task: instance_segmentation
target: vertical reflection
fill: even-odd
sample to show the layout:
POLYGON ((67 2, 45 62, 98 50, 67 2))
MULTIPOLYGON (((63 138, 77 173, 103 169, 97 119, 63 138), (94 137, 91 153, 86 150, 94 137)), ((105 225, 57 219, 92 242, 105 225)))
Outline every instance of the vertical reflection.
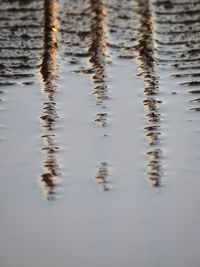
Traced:
MULTIPOLYGON (((108 98, 108 92, 106 68, 107 55, 106 28, 106 11, 105 6, 103 0, 90 0, 91 4, 92 15, 91 22, 91 43, 89 49, 90 58, 89 61, 91 63, 93 72, 92 76, 92 80, 94 84, 94 88, 93 95, 95 95, 97 101, 97 105, 105 109, 104 101, 108 98)), ((102 126, 106 126, 108 114, 104 112, 99 112, 96 116, 95 122, 102 126)))
POLYGON ((147 154, 149 160, 148 162, 147 169, 147 173, 149 178, 149 182, 152 186, 157 187, 161 186, 160 185, 160 180, 162 173, 162 166, 161 161, 162 151, 159 149, 154 149, 153 151, 149 151, 147 154))
POLYGON ((150 150, 147 154, 148 159, 147 172, 149 183, 153 186, 160 186, 161 170, 161 149, 158 150, 161 132, 160 131, 160 123, 161 115, 158 110, 158 105, 162 102, 156 98, 159 92, 158 78, 156 74, 154 68, 155 63, 154 62, 153 44, 152 29, 152 20, 149 2, 148 0, 136 0, 137 22, 137 41, 135 46, 137 55, 138 66, 139 72, 139 76, 143 79, 144 85, 144 98, 143 102, 146 113, 147 126, 145 128, 145 133, 149 146, 153 146, 154 148, 150 150))
MULTIPOLYGON (((107 124, 108 117, 107 108, 105 102, 108 98, 108 78, 106 70, 106 66, 108 62, 107 59, 107 26, 106 9, 105 5, 104 0, 90 0, 91 6, 92 15, 91 20, 91 43, 88 51, 90 56, 89 61, 91 65, 92 73, 92 80, 94 87, 93 94, 96 98, 96 105, 104 111, 101 110, 96 114, 95 123, 104 128, 107 124)), ((108 184, 108 166, 107 162, 100 162, 97 173, 95 177, 96 183, 100 185, 103 191, 110 191, 108 184)), ((104 136, 108 136, 105 133, 104 136)))
POLYGON ((55 145, 55 136, 54 132, 56 121, 58 117, 56 106, 55 97, 54 95, 58 88, 55 82, 56 76, 56 63, 57 41, 57 5, 56 0, 45 0, 45 10, 44 39, 44 52, 42 65, 41 70, 43 81, 43 91, 45 98, 43 105, 42 116, 40 117, 42 126, 46 134, 41 137, 43 141, 43 146, 42 150, 45 156, 45 160, 43 166, 43 172, 40 178, 40 185, 44 192, 45 197, 49 200, 55 198, 55 188, 57 183, 57 179, 59 174, 59 166, 57 162, 56 154, 60 148, 55 145))
POLYGON ((101 185, 102 190, 105 191, 110 191, 110 189, 108 185, 108 174, 109 176, 108 170, 108 166, 107 162, 101 162, 99 165, 97 173, 95 177, 95 179, 97 183, 97 184, 101 185))

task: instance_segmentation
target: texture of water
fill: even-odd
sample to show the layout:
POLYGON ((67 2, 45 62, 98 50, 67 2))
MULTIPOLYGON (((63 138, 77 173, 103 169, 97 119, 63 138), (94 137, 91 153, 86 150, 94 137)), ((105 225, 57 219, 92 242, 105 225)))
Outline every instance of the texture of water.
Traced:
POLYGON ((0 212, 0 267, 148 267, 197 267, 200 263, 199 249, 200 243, 199 225, 200 221, 199 208, 199 156, 199 133, 200 37, 200 1, 132 0, 26 0, 6 1, 0 0, 0 212))

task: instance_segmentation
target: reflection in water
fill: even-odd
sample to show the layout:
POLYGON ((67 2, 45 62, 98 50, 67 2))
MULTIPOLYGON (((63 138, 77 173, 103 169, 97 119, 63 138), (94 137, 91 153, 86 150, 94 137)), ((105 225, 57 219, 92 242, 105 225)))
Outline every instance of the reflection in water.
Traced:
POLYGON ((40 185, 43 189, 45 197, 49 200, 55 198, 55 188, 57 183, 57 179, 59 174, 59 166, 57 162, 56 154, 59 150, 59 147, 55 145, 55 134, 52 133, 55 128, 56 121, 58 117, 56 107, 55 97, 54 95, 58 88, 55 83, 56 75, 56 62, 57 40, 57 5, 56 0, 45 0, 45 25, 44 48, 44 52, 42 65, 41 70, 43 81, 43 91, 45 96, 45 100, 43 104, 43 113, 41 117, 40 117, 43 128, 47 133, 41 137, 44 143, 42 150, 45 155, 45 160, 43 166, 44 170, 40 178, 40 185))
POLYGON ((145 132, 148 143, 151 146, 156 146, 156 148, 151 149, 147 154, 148 160, 147 173, 149 181, 152 186, 160 186, 160 179, 162 174, 161 169, 161 156, 160 149, 158 150, 161 132, 160 131, 160 123, 161 115, 158 110, 158 105, 162 103, 161 101, 156 98, 159 92, 159 86, 158 82, 159 78, 156 74, 154 68, 154 53, 152 31, 152 19, 149 1, 147 0, 136 0, 137 22, 137 41, 135 46, 137 54, 138 67, 139 71, 139 76, 143 79, 144 83, 144 97, 145 97, 143 102, 146 113, 146 117, 148 124, 145 128, 145 132))
POLYGON ((159 149, 154 149, 153 151, 149 151, 147 154, 149 160, 148 163, 147 168, 147 172, 149 179, 149 181, 152 186, 156 187, 160 186, 160 180, 162 173, 162 166, 161 161, 162 151, 159 149))
MULTIPOLYGON (((33 1, 22 1, 17 0, 13 1, 4 1, 2 0, 0 6, 0 87, 4 89, 0 91, 0 96, 7 93, 5 86, 15 85, 16 83, 28 87, 34 83, 30 80, 35 74, 35 69, 38 69, 42 53, 42 39, 43 31, 42 27, 43 23, 43 0, 33 1)), ((5 107, 11 109, 13 113, 17 112, 15 105, 6 106, 6 102, 4 107, 0 107, 0 111, 5 107)), ((0 102, 4 102, 4 99, 0 99, 0 102)), ((14 88, 15 92, 19 88, 14 88)), ((11 89, 10 94, 14 93, 11 89)), ((24 106, 26 107, 27 102, 24 106)))
MULTIPOLYGON (((108 114, 106 111, 106 107, 105 102, 108 98, 108 89, 106 68, 107 60, 107 27, 106 8, 103 0, 90 0, 92 13, 91 20, 91 43, 88 51, 90 56, 89 61, 91 65, 92 73, 92 79, 94 87, 93 94, 96 98, 96 105, 102 109, 103 107, 104 111, 98 112, 96 115, 95 121, 99 126, 103 127, 107 125, 108 114)), ((110 191, 108 184, 108 164, 105 162, 101 162, 99 165, 98 171, 95 177, 96 182, 101 185, 102 191, 110 191)), ((105 133, 104 136, 108 136, 105 133)))
POLYGON ((103 191, 110 191, 110 189, 108 185, 108 174, 109 176, 108 170, 108 166, 107 162, 102 162, 101 164, 100 162, 97 173, 95 177, 96 182, 101 185, 103 191))
MULTIPOLYGON (((103 0, 76 0, 72 1, 68 0, 63 0, 59 11, 60 39, 60 47, 65 58, 71 66, 73 70, 72 73, 90 76, 94 87, 93 94, 96 98, 96 103, 99 109, 94 120, 99 126, 106 126, 107 124, 108 113, 106 111, 105 101, 108 99, 108 92, 106 68, 107 60, 106 28, 106 17, 105 8, 103 0), (88 67, 88 60, 90 64, 88 67)), ((107 168, 107 163, 101 163, 99 166, 98 172, 95 178, 96 182, 102 185, 103 190, 108 191, 107 180, 108 171, 107 168)), ((108 136, 105 133, 104 136, 108 136)))
POLYGON ((58 166, 55 154, 56 152, 59 148, 54 146, 54 139, 53 141, 54 135, 45 135, 41 137, 46 145, 47 146, 42 149, 44 151, 46 155, 46 159, 43 166, 44 166, 44 173, 41 175, 40 180, 40 184, 44 191, 44 196, 45 194, 46 199, 51 200, 49 199, 54 199, 55 195, 55 189, 56 185, 57 177, 59 174, 58 172, 59 166, 58 166))
MULTIPOLYGON (((107 35, 106 24, 106 11, 105 6, 103 0, 90 0, 91 4, 92 15, 91 20, 91 43, 88 51, 90 55, 89 61, 91 65, 93 73, 92 75, 92 79, 94 86, 93 96, 94 94, 97 100, 96 104, 101 107, 105 109, 104 101, 108 99, 108 94, 107 75, 106 71, 107 57, 107 41, 106 33, 107 35)), ((96 116, 95 122, 102 126, 106 126, 108 114, 104 112, 99 112, 96 116)))
POLYGON ((96 115, 96 117, 95 122, 101 126, 106 126, 106 122, 108 114, 106 113, 100 113, 96 115))

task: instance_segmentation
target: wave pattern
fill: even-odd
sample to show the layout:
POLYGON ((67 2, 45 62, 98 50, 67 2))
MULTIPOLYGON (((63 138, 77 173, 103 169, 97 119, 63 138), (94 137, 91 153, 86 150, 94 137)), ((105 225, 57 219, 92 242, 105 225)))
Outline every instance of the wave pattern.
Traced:
MULTIPOLYGON (((44 97, 41 118, 41 124, 45 133, 41 137, 44 144, 42 148, 45 158, 43 166, 44 170, 40 178, 40 184, 44 190, 47 199, 54 199, 60 174, 57 154, 60 148, 56 143, 56 127, 59 116, 57 110, 56 94, 58 87, 56 82, 57 76, 57 63, 58 39, 60 44, 59 51, 62 58, 72 65, 72 70, 75 74, 88 75, 92 82, 93 89, 92 93, 96 99, 97 111, 94 120, 97 125, 104 127, 108 125, 109 115, 106 101, 109 99, 109 79, 107 69, 110 63, 110 54, 125 59, 135 59, 138 66, 138 75, 144 82, 143 99, 143 104, 146 114, 146 123, 144 130, 148 145, 147 159, 148 157, 147 172, 149 182, 154 186, 159 186, 163 175, 162 129, 162 116, 159 106, 163 103, 160 97, 160 78, 157 71, 163 68, 172 70, 172 77, 178 82, 180 86, 188 88, 188 93, 194 95, 190 110, 196 112, 200 111, 200 92, 199 88, 200 82, 200 2, 196 1, 187 2, 178 0, 174 1, 124 0, 50 0, 38 1, 20 0, 14 1, 10 0, 1 3, 0 12, 1 31, 0 36, 0 87, 21 83, 28 86, 33 82, 25 79, 34 76, 39 69, 42 77, 42 93, 44 97)), ((107 170, 107 163, 101 162, 97 176, 100 182, 106 190, 107 170)), ((4 90, 0 90, 0 94, 4 94, 4 90)))
MULTIPOLYGON (((73 65, 77 65, 77 69, 73 70, 74 73, 91 75, 94 86, 93 94, 96 96, 97 101, 97 105, 100 105, 107 97, 106 93, 107 91, 105 67, 106 65, 106 50, 107 46, 106 41, 106 34, 105 7, 103 1, 89 1, 85 0, 79 1, 69 1, 65 0, 59 12, 60 22, 60 41, 62 44, 62 53, 67 57, 69 62, 73 65), (82 62, 82 58, 86 58, 90 62, 90 67, 86 66, 86 62, 82 62)), ((97 116, 95 121, 104 126, 106 119, 106 114, 100 113, 97 116)))
POLYGON ((43 49, 42 39, 43 41, 43 25, 44 21, 43 12, 43 1, 38 1, 6 1, 3 3, 1 3, 0 12, 0 58, 1 62, 0 67, 0 85, 2 86, 11 85, 16 83, 16 79, 23 79, 28 77, 32 77, 34 73, 33 69, 40 67, 43 49))
MULTIPOLYGON (((98 111, 95 115, 94 122, 101 127, 107 126, 108 119, 109 115, 106 109, 106 100, 109 98, 108 93, 108 80, 106 68, 108 63, 107 44, 107 33, 106 8, 103 0, 79 0, 73 1, 66 0, 60 1, 59 20, 59 34, 60 50, 63 58, 68 61, 68 63, 72 65, 72 70, 73 74, 86 75, 91 79, 93 89, 91 93, 96 99, 96 104, 98 111)), ((105 180, 102 184, 106 184, 105 180)))
POLYGON ((134 43, 136 40, 136 19, 135 12, 136 6, 134 0, 108 0, 105 1, 107 9, 108 33, 109 38, 107 44, 110 49, 115 51, 115 55, 120 58, 127 59, 131 59, 135 56, 135 52, 134 43))
POLYGON ((167 4, 164 2, 154 2, 155 24, 156 40, 155 38, 157 62, 162 66, 171 67, 175 70, 171 77, 178 79, 178 78, 183 81, 178 83, 182 87, 188 87, 188 93, 196 97, 190 101, 195 105, 189 110, 194 111, 200 111, 198 104, 200 101, 198 96, 200 93, 199 89, 200 81, 199 79, 200 75, 200 58, 199 54, 200 50, 200 2, 193 1, 187 2, 174 1, 173 4, 167 4))
MULTIPOLYGON (((59 1, 59 15, 58 13, 59 21, 59 41, 61 45, 60 48, 64 56, 68 58, 70 64, 76 64, 80 63, 82 57, 83 58, 88 57, 88 49, 90 41, 90 4, 89 0, 76 0, 72 1, 68 0, 59 1)), ((81 69, 78 70, 81 72, 81 69)))
POLYGON ((23 79, 35 76, 40 69, 42 77, 42 93, 44 97, 42 116, 40 117, 43 129, 46 133, 41 137, 44 144, 42 151, 45 155, 45 161, 43 165, 44 171, 40 178, 40 184, 44 190, 45 195, 47 199, 54 199, 56 182, 58 174, 58 164, 55 154, 60 148, 54 144, 55 135, 53 132, 57 118, 56 103, 54 97, 54 93, 58 90, 55 83, 56 75, 56 50, 57 46, 56 35, 57 28, 56 21, 56 1, 52 0, 38 1, 33 1, 23 0, 13 1, 9 0, 1 4, 0 26, 1 30, 0 37, 0 57, 1 61, 0 68, 0 86, 12 85, 16 83, 21 83, 24 85, 29 85, 33 83, 32 81, 23 79))

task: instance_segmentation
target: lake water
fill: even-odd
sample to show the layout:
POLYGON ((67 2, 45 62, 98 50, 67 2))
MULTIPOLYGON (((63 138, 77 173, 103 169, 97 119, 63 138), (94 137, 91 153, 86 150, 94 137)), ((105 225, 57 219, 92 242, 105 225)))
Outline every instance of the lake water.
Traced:
POLYGON ((100 0, 26 0, 6 1, 0 0, 0 195, 0 267, 159 267, 197 267, 200 263, 199 248, 200 244, 199 181, 200 165, 199 116, 200 56, 200 2, 196 1, 100 0))

